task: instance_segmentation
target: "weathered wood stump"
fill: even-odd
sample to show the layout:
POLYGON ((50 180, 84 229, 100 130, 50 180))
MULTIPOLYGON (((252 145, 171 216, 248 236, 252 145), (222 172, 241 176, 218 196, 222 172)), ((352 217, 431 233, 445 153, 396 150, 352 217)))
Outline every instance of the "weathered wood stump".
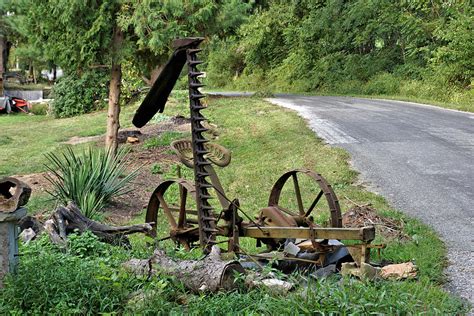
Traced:
POLYGON ((123 264, 125 267, 135 273, 151 276, 159 272, 174 276, 184 284, 186 288, 194 292, 215 292, 219 290, 230 290, 236 288, 235 277, 236 272, 244 275, 245 271, 238 261, 223 261, 220 257, 220 248, 214 245, 211 251, 203 260, 175 260, 167 256, 163 250, 155 250, 154 254, 151 258, 142 260, 133 259, 123 264))
POLYGON ((21 181, 15 178, 9 177, 0 179, 0 211, 5 213, 14 212, 21 207, 25 205, 28 201, 31 194, 31 189, 28 185, 21 181))
POLYGON ((148 223, 126 226, 110 226, 96 222, 84 216, 78 207, 73 203, 69 203, 66 207, 62 206, 58 207, 49 220, 44 223, 44 228, 48 233, 53 243, 61 246, 65 246, 67 242, 67 235, 77 231, 81 233, 85 231, 91 231, 94 235, 98 236, 101 241, 116 245, 129 245, 128 239, 126 235, 134 233, 146 233, 152 230, 152 226, 148 223))
POLYGON ((18 261, 18 231, 17 224, 20 219, 25 216, 27 212, 25 208, 21 208, 28 202, 31 192, 31 188, 24 183, 14 178, 8 177, 0 180, 0 287, 3 287, 2 280, 6 274, 15 271, 18 261))

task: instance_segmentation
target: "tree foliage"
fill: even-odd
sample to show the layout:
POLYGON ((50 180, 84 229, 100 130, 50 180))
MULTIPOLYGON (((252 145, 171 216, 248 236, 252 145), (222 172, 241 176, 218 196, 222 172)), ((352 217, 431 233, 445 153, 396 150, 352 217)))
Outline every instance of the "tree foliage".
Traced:
MULTIPOLYGON (((248 81, 255 83, 268 84, 275 89, 307 90, 324 89, 330 90, 343 83, 366 83, 388 74, 397 78, 415 80, 442 77, 445 82, 462 87, 469 85, 473 77, 474 62, 473 53, 474 34, 473 30, 474 18, 472 3, 467 0, 435 0, 431 1, 411 0, 400 1, 382 0, 299 0, 286 1, 274 0, 263 3, 239 30, 236 39, 225 44, 214 44, 216 51, 210 54, 219 59, 226 47, 232 47, 234 56, 240 56, 240 62, 224 64, 211 60, 210 65, 212 70, 239 74, 248 81)), ((219 85, 226 84, 210 72, 210 82, 219 85)))

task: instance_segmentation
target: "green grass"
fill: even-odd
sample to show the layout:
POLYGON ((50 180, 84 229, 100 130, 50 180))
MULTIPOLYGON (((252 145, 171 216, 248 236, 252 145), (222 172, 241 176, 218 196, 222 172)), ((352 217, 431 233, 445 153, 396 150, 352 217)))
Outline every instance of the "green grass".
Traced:
POLYGON ((172 141, 179 139, 184 138, 190 134, 188 133, 179 132, 171 131, 166 131, 158 136, 149 138, 144 142, 143 147, 147 149, 155 148, 165 146, 169 146, 172 141))
MULTIPOLYGON (((229 198, 239 198, 242 209, 253 215, 266 206, 272 185, 288 169, 305 167, 323 174, 333 186, 344 211, 353 205, 351 201, 362 204, 370 202, 382 214, 405 221, 403 232, 412 237, 412 241, 380 240, 389 243, 382 253, 382 258, 396 262, 414 260, 419 268, 418 280, 397 282, 362 282, 353 279, 314 281, 305 275, 292 277, 302 284, 309 280, 308 289, 304 286, 285 296, 274 295, 261 289, 245 290, 209 295, 196 295, 185 292, 179 282, 164 276, 159 276, 149 281, 126 274, 120 267, 120 261, 130 257, 147 257, 152 248, 146 245, 149 240, 140 235, 132 236, 133 250, 110 249, 105 255, 74 259, 65 259, 51 250, 41 253, 23 250, 19 281, 10 280, 0 302, 0 311, 42 313, 54 310, 57 305, 61 312, 74 310, 73 302, 78 302, 79 313, 116 312, 126 314, 186 313, 193 314, 302 314, 367 314, 371 313, 390 314, 464 314, 467 309, 461 300, 444 292, 441 287, 445 262, 445 247, 433 230, 391 208, 383 198, 356 185, 357 173, 350 168, 348 155, 344 150, 323 145, 297 114, 254 98, 210 99, 208 109, 202 112, 218 128, 219 136, 216 142, 232 150, 232 162, 228 167, 217 170, 229 198), (80 297, 89 292, 87 303, 80 297), (58 264, 57 255, 67 263, 58 264), (72 278, 70 286, 66 286, 68 278, 72 278), (56 286, 58 280, 62 280, 60 286, 56 286), (81 273, 73 274, 74 268, 81 273)), ((39 118, 37 123, 44 127, 35 135, 48 138, 42 150, 51 151, 58 145, 45 131, 53 129, 59 134, 72 126, 56 124, 65 121, 39 118)), ((188 114, 183 92, 165 108, 165 115, 188 114)), ((99 113, 75 118, 79 133, 89 133, 91 120, 101 121, 105 114, 99 113)), ((316 186, 308 180, 302 180, 304 203, 310 203, 308 197, 316 192, 316 186)), ((157 161, 163 168, 165 178, 176 177, 176 168, 157 161)), ((295 207, 294 195, 286 188, 282 196, 289 207, 295 207)), ((240 244, 249 251, 256 251, 255 240, 243 238, 240 244)), ((328 217, 323 202, 318 211, 321 223, 328 217)), ((177 257, 198 257, 200 253, 185 254, 175 251, 177 257)), ((192 179, 192 170, 182 167, 184 177, 192 179)), ((31 165, 32 170, 42 170, 41 162, 31 165)), ((19 173, 30 166, 21 165, 16 167, 19 173)), ((142 214, 131 222, 144 222, 142 214)), ((34 200, 39 208, 42 200, 34 200)))
MULTIPOLYGON (((203 113, 213 124, 217 124, 220 136, 217 142, 232 151, 232 162, 228 167, 217 170, 227 194, 230 198, 239 198, 242 208, 251 215, 255 215, 259 209, 266 206, 272 185, 284 171, 302 167, 312 169, 324 175, 332 185, 339 197, 343 211, 353 206, 353 202, 360 204, 371 203, 381 214, 404 221, 404 233, 413 238, 412 241, 383 240, 379 236, 377 241, 389 243, 382 253, 382 258, 394 262, 404 262, 413 260, 419 267, 419 281, 369 283, 362 285, 353 282, 341 288, 336 282, 329 281, 324 284, 336 298, 332 299, 328 293, 324 294, 317 292, 305 306, 297 294, 292 294, 291 299, 285 300, 267 296, 261 293, 234 294, 244 301, 250 296, 258 296, 259 303, 236 303, 230 298, 223 308, 246 311, 261 311, 259 307, 266 308, 277 306, 284 311, 305 312, 304 308, 316 309, 321 308, 326 312, 342 310, 364 313, 376 311, 389 314, 398 313, 462 313, 462 303, 444 292, 440 286, 444 280, 443 269, 446 263, 444 246, 432 229, 413 219, 407 217, 390 207, 382 197, 367 191, 362 187, 354 185, 357 180, 357 174, 349 165, 349 156, 343 149, 328 147, 315 137, 312 131, 308 129, 305 122, 292 111, 285 110, 254 98, 239 98, 233 99, 222 98, 209 100, 210 107, 203 113), (296 304, 286 304, 294 300, 296 304), (321 304, 326 299, 328 303, 321 304)), ((221 303, 214 303, 218 298, 214 296, 198 299, 204 311, 217 314, 221 303)), ((316 187, 310 180, 301 184, 305 204, 312 200, 307 198, 314 195, 316 187)), ((283 197, 288 205, 294 209, 296 205, 293 193, 284 190, 283 197)), ((256 251, 255 240, 242 238, 241 243, 250 252, 256 251)), ((318 211, 322 214, 322 221, 328 217, 324 202, 318 211)), ((192 180, 192 170, 183 167, 183 175, 192 180)), ((178 190, 170 191, 169 200, 176 200, 178 190)), ((182 108, 168 108, 168 111, 182 111, 182 108)), ((175 177, 173 172, 168 176, 164 178, 175 177)))
POLYGON ((257 96, 266 97, 270 97, 274 93, 280 92, 307 95, 344 96, 367 98, 375 98, 404 101, 433 105, 449 109, 464 111, 469 112, 474 112, 474 90, 471 84, 470 88, 462 88, 453 86, 443 82, 433 82, 418 80, 406 80, 387 73, 376 76, 368 82, 363 82, 354 80, 350 80, 343 82, 337 82, 330 86, 321 87, 320 89, 311 91, 306 90, 296 83, 292 83, 275 81, 267 82, 259 80, 254 83, 252 77, 250 82, 243 77, 229 83, 223 88, 212 88, 211 91, 249 91, 250 88, 255 92, 257 96))
MULTIPOLYGON (((37 115, 33 116, 21 114, 0 115, 0 130, 5 131, 0 140, 0 177, 38 172, 44 170, 44 154, 56 151, 66 145, 60 144, 75 136, 84 137, 104 134, 106 130, 106 111, 98 112, 81 116, 62 119, 55 119, 50 116, 37 115)), ((126 127, 131 125, 131 117, 135 108, 128 107, 122 108, 121 119, 121 126, 126 127)))

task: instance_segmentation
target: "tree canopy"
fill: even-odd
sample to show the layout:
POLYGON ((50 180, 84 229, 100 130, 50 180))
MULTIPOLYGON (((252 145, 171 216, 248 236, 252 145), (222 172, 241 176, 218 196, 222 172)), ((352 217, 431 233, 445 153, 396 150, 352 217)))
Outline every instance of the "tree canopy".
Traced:
MULTIPOLYGON (((225 47, 241 61, 226 64, 236 67, 232 72, 242 75, 247 81, 260 82, 279 90, 301 90, 330 89, 344 82, 366 82, 382 74, 388 74, 400 78, 417 80, 430 77, 434 80, 441 80, 459 87, 465 87, 471 83, 474 72, 474 15, 472 2, 467 0, 402 1, 380 0, 298 0, 287 1, 274 0, 263 2, 250 19, 239 29, 237 37, 225 40, 225 47)), ((219 60, 220 51, 214 54, 218 60, 211 60, 211 75, 227 69, 219 60)), ((216 77, 215 84, 225 84, 216 77)), ((214 47, 224 47, 223 43, 214 47)))

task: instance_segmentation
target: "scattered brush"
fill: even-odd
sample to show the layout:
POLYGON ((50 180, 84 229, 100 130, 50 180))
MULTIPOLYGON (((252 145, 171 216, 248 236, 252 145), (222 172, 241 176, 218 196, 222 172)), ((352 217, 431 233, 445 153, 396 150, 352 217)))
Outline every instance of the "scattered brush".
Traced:
POLYGON ((403 221, 389 218, 378 215, 376 210, 369 204, 365 205, 359 205, 355 206, 346 212, 343 216, 342 222, 344 227, 354 227, 375 226, 378 234, 379 234, 387 238, 403 240, 410 240, 410 237, 403 233, 403 221))

